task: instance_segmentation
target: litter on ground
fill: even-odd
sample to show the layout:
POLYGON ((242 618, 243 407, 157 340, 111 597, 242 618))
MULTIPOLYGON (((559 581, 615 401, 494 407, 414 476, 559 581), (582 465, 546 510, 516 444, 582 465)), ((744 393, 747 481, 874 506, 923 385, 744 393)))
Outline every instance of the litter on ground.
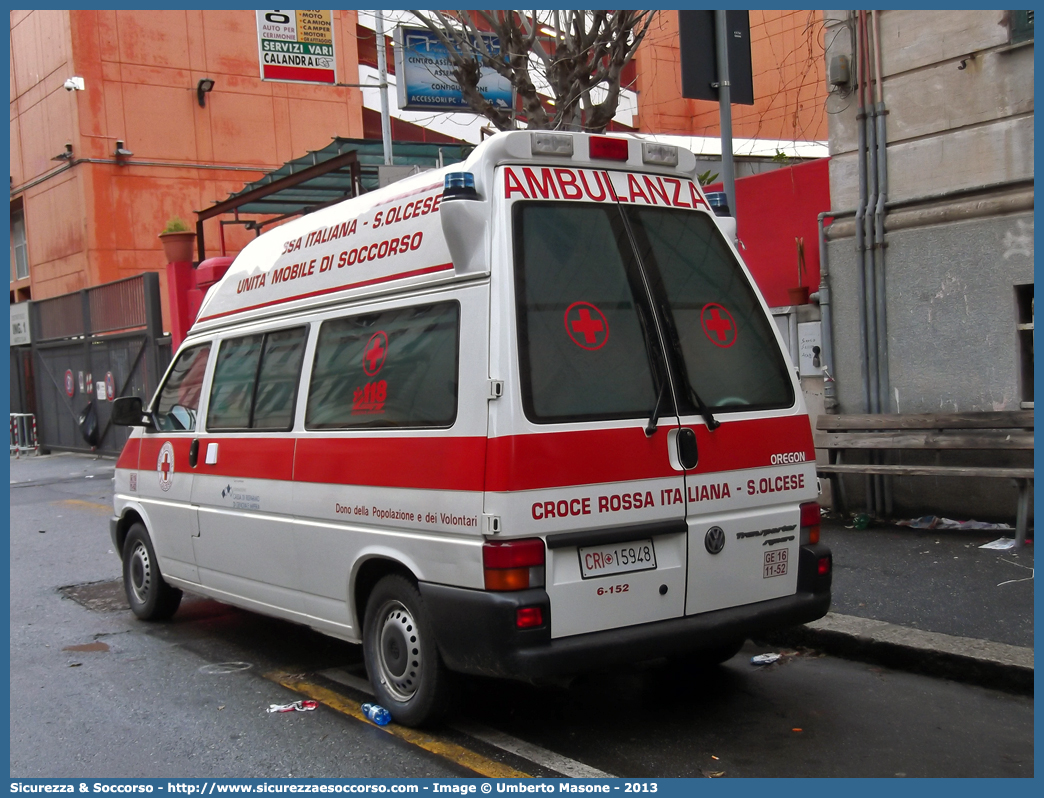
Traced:
POLYGON ((973 520, 961 521, 931 515, 918 518, 896 521, 897 525, 918 529, 945 529, 968 530, 1009 530, 1013 528, 1006 524, 983 522, 973 520))
POLYGON ((751 664, 758 666, 772 664, 780 660, 782 655, 778 653, 767 653, 754 656, 751 659, 751 664))
POLYGON ((316 710, 318 702, 314 700, 300 700, 287 704, 271 704, 267 710, 268 713, 299 712, 316 710))

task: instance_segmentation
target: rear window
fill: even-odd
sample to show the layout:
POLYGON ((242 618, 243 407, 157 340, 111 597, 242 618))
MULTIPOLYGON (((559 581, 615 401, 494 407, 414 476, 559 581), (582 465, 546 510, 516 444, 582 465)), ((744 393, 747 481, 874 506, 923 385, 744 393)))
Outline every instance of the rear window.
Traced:
POLYGON ((648 417, 656 400, 653 375, 635 297, 641 281, 617 209, 608 206, 540 202, 515 204, 516 296, 522 393, 526 417, 539 422, 648 417))
POLYGON ((306 412, 306 428, 311 429, 333 429, 379 427, 449 427, 455 421, 457 406, 459 329, 459 304, 452 301, 417 307, 402 308, 326 321, 321 326, 317 343, 306 412))
MULTIPOLYGON (((659 308, 679 343, 688 380, 705 404, 714 411, 784 408, 794 404, 793 386, 770 320, 712 218, 706 214, 672 209, 632 207, 625 209, 633 230, 641 262, 649 274, 659 308)), ((682 414, 697 410, 691 396, 680 396, 682 414)))
MULTIPOLYGON (((521 386, 525 413, 530 420, 541 423, 650 416, 660 386, 663 357, 652 314, 661 320, 678 389, 679 413, 697 413, 696 394, 713 413, 791 407, 794 401, 793 385, 771 323, 753 289, 710 215, 686 210, 584 203, 516 202, 514 208, 516 302, 521 386)), ((661 407, 662 415, 674 410, 669 402, 661 407)))

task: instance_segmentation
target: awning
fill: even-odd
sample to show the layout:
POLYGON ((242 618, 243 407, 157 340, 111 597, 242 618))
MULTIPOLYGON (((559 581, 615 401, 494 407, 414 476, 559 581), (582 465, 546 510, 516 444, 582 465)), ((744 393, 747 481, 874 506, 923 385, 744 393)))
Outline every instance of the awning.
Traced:
MULTIPOLYGON (((381 141, 335 137, 326 147, 290 161, 222 201, 197 213, 197 250, 199 261, 205 259, 204 220, 225 214, 234 214, 236 223, 242 224, 259 234, 265 226, 296 216, 306 214, 377 188, 379 184, 379 170, 384 164, 384 149, 381 141), (240 221, 239 214, 264 215, 264 219, 240 221)), ((446 144, 407 142, 392 142, 394 167, 411 167, 432 168, 463 161, 475 146, 468 144, 446 144)))

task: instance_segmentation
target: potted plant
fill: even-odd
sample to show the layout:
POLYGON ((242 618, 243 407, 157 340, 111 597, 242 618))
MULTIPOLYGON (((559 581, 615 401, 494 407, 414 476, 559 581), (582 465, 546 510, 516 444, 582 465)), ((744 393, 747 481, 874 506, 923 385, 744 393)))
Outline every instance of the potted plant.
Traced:
POLYGON ((192 262, 195 248, 195 232, 189 228, 188 224, 180 217, 174 216, 168 220, 164 229, 159 235, 167 261, 171 263, 176 262, 192 262))
POLYGON ((803 238, 795 238, 797 258, 798 283, 797 287, 787 289, 791 305, 798 305, 807 304, 809 300, 809 287, 803 284, 807 272, 805 261, 804 242, 803 238))

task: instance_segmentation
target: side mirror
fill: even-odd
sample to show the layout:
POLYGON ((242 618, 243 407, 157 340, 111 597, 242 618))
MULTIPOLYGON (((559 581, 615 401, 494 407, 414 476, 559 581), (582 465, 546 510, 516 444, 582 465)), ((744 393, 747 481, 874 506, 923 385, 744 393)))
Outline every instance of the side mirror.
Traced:
POLYGON ((154 423, 150 414, 144 411, 142 400, 135 396, 116 398, 113 403, 110 418, 112 424, 122 426, 139 426, 154 429, 154 423))

